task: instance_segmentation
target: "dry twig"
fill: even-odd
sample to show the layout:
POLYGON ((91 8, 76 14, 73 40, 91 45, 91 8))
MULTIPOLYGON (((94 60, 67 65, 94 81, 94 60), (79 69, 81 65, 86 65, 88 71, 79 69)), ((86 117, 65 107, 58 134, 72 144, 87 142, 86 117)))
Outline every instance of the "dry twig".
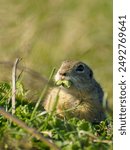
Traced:
POLYGON ((92 140, 94 143, 102 143, 111 144, 113 142, 110 140, 103 140, 97 139, 99 138, 91 133, 87 132, 85 132, 92 140))
POLYGON ((15 112, 15 101, 16 87, 16 74, 17 66, 20 60, 18 57, 15 61, 12 71, 12 114, 16 113, 15 112))
POLYGON ((51 142, 38 132, 33 128, 32 128, 28 126, 22 121, 17 118, 4 110, 4 109, 0 107, 0 114, 1 114, 6 118, 11 120, 19 126, 25 130, 29 133, 34 137, 42 141, 43 142, 52 149, 55 150, 60 150, 55 144, 51 142))

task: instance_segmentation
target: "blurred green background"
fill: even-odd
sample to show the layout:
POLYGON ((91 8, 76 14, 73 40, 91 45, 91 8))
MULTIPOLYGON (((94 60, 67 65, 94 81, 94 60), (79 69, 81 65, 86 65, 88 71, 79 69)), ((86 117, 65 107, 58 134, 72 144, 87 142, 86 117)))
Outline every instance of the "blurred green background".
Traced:
MULTIPOLYGON (((93 69, 96 79, 100 82, 108 96, 110 106, 112 107, 112 1, 108 0, 42 0, 0 0, 0 80, 11 80, 11 68, 1 63, 7 61, 14 62, 17 57, 22 58, 22 65, 38 72, 43 76, 48 77, 51 71, 54 67, 58 68, 63 60, 69 59, 80 60, 85 62, 93 69)), ((35 79, 35 81, 32 76, 28 76, 28 81, 30 81, 30 88, 36 83, 41 85, 40 88, 42 87, 41 81, 35 79)), ((34 90, 38 90, 37 89, 34 85, 34 90)))

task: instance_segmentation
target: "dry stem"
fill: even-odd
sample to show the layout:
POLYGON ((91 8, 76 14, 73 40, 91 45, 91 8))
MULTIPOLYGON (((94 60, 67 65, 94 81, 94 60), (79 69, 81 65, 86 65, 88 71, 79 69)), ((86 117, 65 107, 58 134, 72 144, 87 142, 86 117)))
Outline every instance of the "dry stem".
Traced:
POLYGON ((17 118, 4 110, 4 109, 0 107, 0 114, 1 114, 6 118, 11 120, 19 126, 21 127, 29 133, 34 137, 40 140, 46 144, 48 146, 54 150, 60 150, 55 144, 51 142, 38 132, 33 128, 32 128, 28 126, 22 121, 17 118))

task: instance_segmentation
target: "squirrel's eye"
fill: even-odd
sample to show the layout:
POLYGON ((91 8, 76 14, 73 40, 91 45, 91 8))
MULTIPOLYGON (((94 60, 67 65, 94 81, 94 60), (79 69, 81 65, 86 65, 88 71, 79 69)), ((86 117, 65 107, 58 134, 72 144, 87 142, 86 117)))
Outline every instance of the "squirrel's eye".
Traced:
POLYGON ((84 70, 84 66, 83 65, 79 65, 78 67, 77 65, 76 72, 83 72, 84 70))

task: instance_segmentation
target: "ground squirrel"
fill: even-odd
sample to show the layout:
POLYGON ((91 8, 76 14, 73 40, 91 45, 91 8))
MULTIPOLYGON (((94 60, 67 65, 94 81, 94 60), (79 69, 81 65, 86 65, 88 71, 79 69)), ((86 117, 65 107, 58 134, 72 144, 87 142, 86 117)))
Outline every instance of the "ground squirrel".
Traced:
POLYGON ((56 107, 56 113, 60 116, 64 117, 67 116, 72 117, 76 117, 80 119, 84 119, 91 122, 99 122, 105 119, 105 115, 102 107, 103 95, 103 91, 99 83, 98 84, 94 78, 93 73, 93 72, 85 63, 77 61, 64 61, 55 76, 55 81, 60 86, 52 88, 49 92, 45 101, 44 104, 45 109, 49 112, 52 111, 53 107, 55 104, 56 97, 59 90, 59 94, 59 96, 56 107), (60 92, 59 89, 59 87, 60 88, 60 92))

